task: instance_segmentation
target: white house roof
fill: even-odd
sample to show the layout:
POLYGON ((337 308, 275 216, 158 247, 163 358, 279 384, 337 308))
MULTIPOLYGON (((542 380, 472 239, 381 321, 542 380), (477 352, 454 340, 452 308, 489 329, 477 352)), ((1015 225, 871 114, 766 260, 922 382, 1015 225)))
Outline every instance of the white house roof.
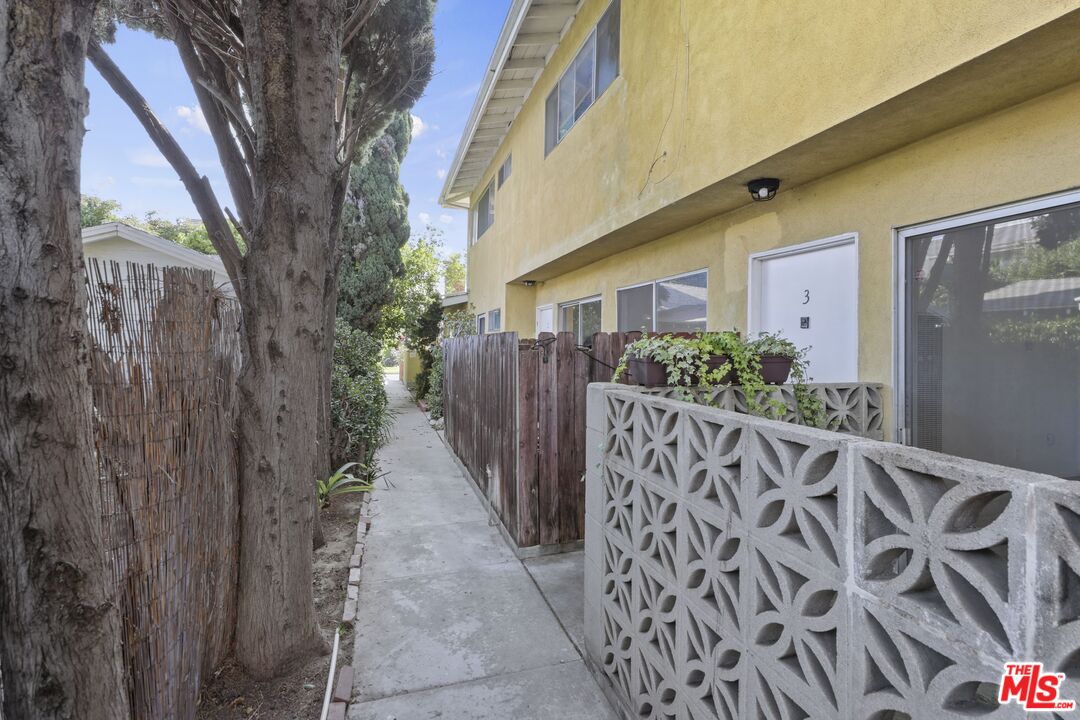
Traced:
POLYGON ((119 238, 145 247, 175 259, 183 265, 212 271, 228 276, 223 263, 218 256, 204 254, 121 222, 113 222, 82 229, 82 240, 84 245, 90 245, 97 242, 119 238))
POLYGON ((470 195, 494 157, 510 126, 578 10, 578 0, 512 0, 510 7, 441 193, 440 204, 467 208, 470 195))
POLYGON ((464 292, 460 293, 445 295, 442 302, 442 307, 446 308, 468 303, 468 292, 464 292))
POLYGON ((1080 302, 1080 277, 1021 280, 984 294, 983 310, 987 312, 1007 312, 1045 310, 1074 310, 1080 302))

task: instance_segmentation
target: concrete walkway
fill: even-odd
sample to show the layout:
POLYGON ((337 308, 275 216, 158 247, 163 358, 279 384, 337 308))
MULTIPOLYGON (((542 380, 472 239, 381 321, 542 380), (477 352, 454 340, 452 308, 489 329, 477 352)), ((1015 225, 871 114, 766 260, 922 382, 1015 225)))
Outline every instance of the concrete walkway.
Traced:
POLYGON ((390 488, 380 481, 371 503, 372 524, 367 541, 360 582, 354 657, 355 680, 348 718, 355 720, 421 720, 425 718, 495 720, 614 720, 614 715, 581 658, 578 638, 570 639, 564 626, 580 636, 580 554, 529 561, 537 580, 515 556, 488 519, 477 495, 399 381, 387 383, 393 409, 398 413, 393 440, 379 453, 383 470, 389 471, 390 488))

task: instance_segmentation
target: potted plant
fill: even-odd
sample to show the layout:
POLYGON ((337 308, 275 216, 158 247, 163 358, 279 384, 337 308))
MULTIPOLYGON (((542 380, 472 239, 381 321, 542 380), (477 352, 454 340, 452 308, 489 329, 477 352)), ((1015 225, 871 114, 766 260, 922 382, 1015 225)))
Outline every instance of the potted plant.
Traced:
POLYGON ((670 334, 643 337, 627 345, 613 378, 614 382, 627 373, 631 382, 648 387, 667 386, 689 387, 695 384, 697 379, 710 373, 704 346, 698 337, 680 337, 670 334))
POLYGON ((806 386, 811 379, 808 372, 809 368, 806 356, 809 348, 799 349, 789 340, 776 333, 760 333, 758 338, 747 344, 759 359, 762 377, 765 383, 775 385, 787 383, 789 377, 794 380, 793 387, 796 404, 796 411, 802 424, 820 428, 824 422, 824 408, 820 398, 806 386))
POLYGON ((777 385, 786 383, 795 365, 800 366, 799 374, 805 376, 805 356, 806 350, 800 350, 789 340, 776 333, 761 333, 757 338, 749 343, 751 349, 757 356, 760 362, 762 378, 766 384, 777 385))

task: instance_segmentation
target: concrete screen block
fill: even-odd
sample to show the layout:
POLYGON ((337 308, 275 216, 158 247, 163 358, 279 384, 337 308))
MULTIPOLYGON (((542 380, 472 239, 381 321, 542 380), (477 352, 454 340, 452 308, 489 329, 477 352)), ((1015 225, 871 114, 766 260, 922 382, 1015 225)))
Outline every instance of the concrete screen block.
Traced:
MULTIPOLYGON (((1006 661, 1035 660, 1068 676, 1062 698, 1080 698, 1080 484, 843 434, 612 388, 601 398, 607 422, 595 521, 587 531, 586 616, 587 653, 627 716, 706 720, 725 718, 897 720, 1024 717, 1018 704, 999 706, 995 697, 1006 661)), ((872 385, 823 389, 850 431, 856 416, 870 419, 870 430, 881 398, 872 385)))
POLYGON ((856 492, 854 549, 856 585, 920 623, 928 624, 955 641, 976 646, 983 654, 1002 660, 1016 659, 1024 653, 1023 626, 1028 599, 1025 584, 1027 508, 1032 486, 1028 479, 1042 477, 960 458, 886 443, 867 443, 861 446, 855 474, 856 492))

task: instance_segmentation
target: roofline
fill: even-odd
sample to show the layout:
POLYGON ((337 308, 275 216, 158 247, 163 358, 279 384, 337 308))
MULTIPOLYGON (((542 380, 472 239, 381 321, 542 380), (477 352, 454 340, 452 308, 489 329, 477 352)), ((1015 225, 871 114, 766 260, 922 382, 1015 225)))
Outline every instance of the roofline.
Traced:
MULTIPOLYGON (((451 201, 448 194, 456 179, 463 159, 468 148, 472 143, 479 122, 494 91, 495 85, 514 46, 514 40, 532 4, 532 0, 512 0, 507 16, 486 69, 485 76, 473 106, 439 197, 439 204, 445 207, 469 208, 467 199, 463 204, 459 198, 456 203, 451 201)), ((527 99, 527 95, 522 98, 522 103, 527 99)))
POLYGON ((464 292, 451 294, 443 296, 442 303, 442 307, 445 308, 467 303, 469 302, 469 294, 467 290, 464 292))
POLYGON ((150 248, 170 257, 200 268, 227 275, 224 265, 219 257, 202 253, 121 222, 113 222, 82 229, 82 244, 90 244, 108 239, 119 238, 150 248))

